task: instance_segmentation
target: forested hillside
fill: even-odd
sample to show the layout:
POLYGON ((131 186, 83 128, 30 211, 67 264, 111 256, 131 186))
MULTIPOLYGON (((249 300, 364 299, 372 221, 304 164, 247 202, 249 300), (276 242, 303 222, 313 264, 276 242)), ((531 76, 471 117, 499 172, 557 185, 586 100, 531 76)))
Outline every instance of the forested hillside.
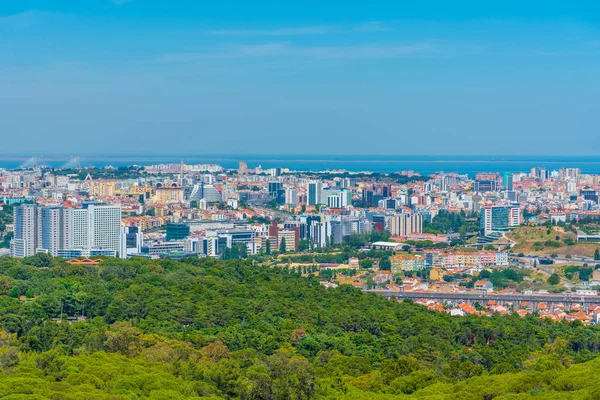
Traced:
POLYGON ((599 367, 600 329, 527 317, 507 316, 453 318, 409 303, 397 303, 375 295, 366 295, 348 285, 326 290, 317 279, 251 265, 251 261, 182 260, 105 260, 99 265, 69 265, 63 260, 38 256, 20 261, 9 258, 0 258, 0 371, 0 397, 4 399, 165 399, 202 398, 281 399, 374 399, 415 398, 448 399, 541 398, 600 399, 600 381, 594 371, 599 367))

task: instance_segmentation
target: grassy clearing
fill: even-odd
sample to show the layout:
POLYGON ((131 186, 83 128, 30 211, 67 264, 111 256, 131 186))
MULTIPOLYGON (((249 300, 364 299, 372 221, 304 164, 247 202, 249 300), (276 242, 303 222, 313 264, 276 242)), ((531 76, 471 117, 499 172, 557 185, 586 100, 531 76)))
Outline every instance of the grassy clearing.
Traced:
POLYGON ((556 254, 560 257, 565 257, 568 255, 572 257, 593 257, 595 251, 600 245, 593 243, 577 243, 576 236, 573 232, 565 232, 561 227, 550 227, 540 226, 534 227, 524 226, 508 233, 507 236, 517 243, 512 250, 517 253, 548 255, 556 254))

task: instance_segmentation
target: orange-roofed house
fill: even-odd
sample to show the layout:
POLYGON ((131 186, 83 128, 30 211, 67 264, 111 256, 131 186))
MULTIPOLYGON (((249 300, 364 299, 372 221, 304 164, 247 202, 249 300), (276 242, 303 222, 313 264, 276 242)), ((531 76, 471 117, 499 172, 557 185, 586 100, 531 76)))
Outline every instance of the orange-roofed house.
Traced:
POLYGON ((520 309, 516 311, 516 312, 519 316, 524 317, 530 313, 526 310, 520 309))
POLYGON ((94 260, 87 258, 83 259, 76 259, 68 260, 67 263, 73 265, 97 265, 102 261, 98 259, 94 260))

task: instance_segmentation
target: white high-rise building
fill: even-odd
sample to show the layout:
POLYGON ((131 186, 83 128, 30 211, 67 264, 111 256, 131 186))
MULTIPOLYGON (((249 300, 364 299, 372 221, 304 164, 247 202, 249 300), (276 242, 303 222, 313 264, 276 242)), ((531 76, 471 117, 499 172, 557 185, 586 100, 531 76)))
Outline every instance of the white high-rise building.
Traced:
POLYGON ((323 222, 314 222, 311 226, 311 236, 312 240, 317 246, 321 247, 325 247, 327 243, 327 239, 331 236, 331 222, 327 221, 323 222))
POLYGON ((120 251, 121 231, 121 225, 122 211, 120 206, 110 205, 89 205, 87 209, 88 213, 88 229, 89 247, 92 249, 113 250, 118 253, 120 251))
POLYGON ((135 226, 121 228, 121 240, 120 244, 119 257, 124 259, 130 256, 140 254, 142 250, 143 242, 143 234, 139 228, 135 226))
POLYGON ((330 208, 340 208, 342 207, 342 203, 340 195, 336 193, 337 194, 332 194, 328 195, 327 200, 327 206, 330 208))
POLYGON ((345 189, 340 192, 340 196, 341 202, 342 207, 351 206, 352 204, 352 195, 350 191, 346 189, 345 189))
POLYGON ((88 209, 78 209, 71 208, 65 209, 64 224, 64 249, 90 249, 89 243, 88 216, 88 209))
POLYGON ((11 255, 18 257, 24 257, 31 256, 38 252, 48 253, 54 256, 58 256, 62 250, 84 250, 86 254, 93 250, 100 250, 99 254, 119 253, 121 249, 121 206, 98 204, 86 204, 82 209, 64 208, 56 206, 48 207, 39 207, 35 205, 25 205, 16 207, 14 212, 15 236, 11 244, 11 255))
POLYGON ((293 187, 287 187, 285 191, 285 204, 294 205, 298 204, 298 198, 296 189, 293 187))
POLYGON ((482 235, 487 235, 493 232, 499 232, 508 230, 519 225, 520 223, 520 210, 518 206, 492 205, 486 205, 481 209, 480 224, 480 230, 482 235))
POLYGON ((321 204, 322 182, 318 181, 312 181, 307 183, 307 204, 312 205, 321 204))
POLYGON ((576 181, 569 179, 567 179, 566 184, 566 189, 567 193, 575 193, 577 190, 577 185, 576 181))
POLYGON ((37 205, 22 205, 14 208, 14 238, 11 242, 11 256, 20 258, 34 255, 37 247, 38 237, 38 224, 37 205))
POLYGON ((36 252, 46 252, 54 256, 58 256, 58 251, 62 249, 64 237, 63 232, 63 225, 64 211, 62 207, 54 206, 56 207, 42 207, 38 208, 38 238, 36 252))

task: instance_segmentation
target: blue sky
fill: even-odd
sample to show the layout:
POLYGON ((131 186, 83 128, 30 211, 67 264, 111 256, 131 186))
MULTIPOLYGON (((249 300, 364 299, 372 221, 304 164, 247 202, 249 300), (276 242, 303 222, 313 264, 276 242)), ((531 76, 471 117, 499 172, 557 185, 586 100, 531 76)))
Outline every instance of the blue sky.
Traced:
POLYGON ((291 2, 273 1, 29 0, 1 0, 0 5, 0 154, 182 153, 187 154, 467 154, 600 155, 595 143, 600 127, 600 1, 314 1, 291 2))

